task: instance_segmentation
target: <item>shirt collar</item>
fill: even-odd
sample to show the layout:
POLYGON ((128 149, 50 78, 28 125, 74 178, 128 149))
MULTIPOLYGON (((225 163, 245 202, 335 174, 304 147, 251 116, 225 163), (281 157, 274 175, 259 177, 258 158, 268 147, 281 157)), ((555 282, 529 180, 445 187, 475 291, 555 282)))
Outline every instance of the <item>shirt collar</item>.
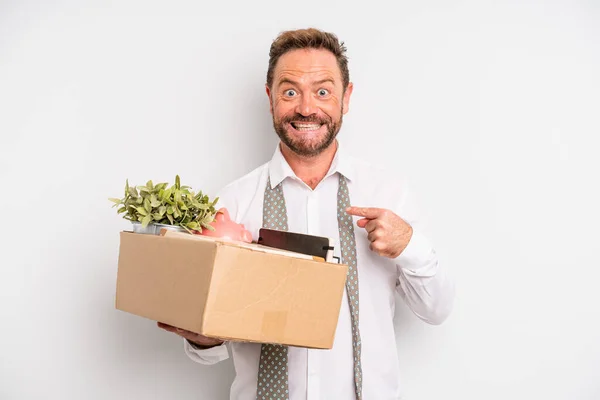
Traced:
MULTIPOLYGON (((279 141, 269 164, 269 175, 271 186, 271 188, 275 188, 280 183, 288 177, 299 179, 295 174, 281 152, 280 143, 279 141)), ((347 153, 342 144, 338 140, 338 147, 329 170, 325 177, 325 178, 338 172, 350 181, 354 180, 354 169, 350 157, 347 153)))

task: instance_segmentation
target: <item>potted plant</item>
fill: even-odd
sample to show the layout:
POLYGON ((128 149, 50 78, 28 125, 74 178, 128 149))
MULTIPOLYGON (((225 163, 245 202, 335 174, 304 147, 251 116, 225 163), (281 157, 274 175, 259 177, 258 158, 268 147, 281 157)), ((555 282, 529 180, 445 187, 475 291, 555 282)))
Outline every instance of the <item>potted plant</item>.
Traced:
POLYGON ((214 220, 217 212, 214 207, 217 202, 218 198, 211 201, 207 195, 203 195, 201 191, 196 193, 187 186, 181 186, 178 174, 174 184, 169 187, 167 183, 154 184, 150 179, 144 186, 130 186, 126 179, 125 194, 124 198, 109 198, 114 203, 113 207, 119 207, 117 213, 122 214, 123 218, 132 222, 134 232, 148 234, 160 234, 160 229, 164 228, 191 233, 200 233, 206 230, 211 231, 215 229, 211 224, 214 220))

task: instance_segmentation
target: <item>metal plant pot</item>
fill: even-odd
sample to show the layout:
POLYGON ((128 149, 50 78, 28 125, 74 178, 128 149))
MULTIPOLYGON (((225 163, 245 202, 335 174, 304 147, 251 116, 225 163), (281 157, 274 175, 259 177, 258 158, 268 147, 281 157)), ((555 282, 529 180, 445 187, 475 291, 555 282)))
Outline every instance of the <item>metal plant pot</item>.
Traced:
POLYGON ((182 232, 187 233, 185 229, 178 226, 171 225, 165 224, 149 224, 144 228, 140 222, 132 222, 133 228, 134 233, 144 234, 159 235, 162 228, 178 232, 182 232))

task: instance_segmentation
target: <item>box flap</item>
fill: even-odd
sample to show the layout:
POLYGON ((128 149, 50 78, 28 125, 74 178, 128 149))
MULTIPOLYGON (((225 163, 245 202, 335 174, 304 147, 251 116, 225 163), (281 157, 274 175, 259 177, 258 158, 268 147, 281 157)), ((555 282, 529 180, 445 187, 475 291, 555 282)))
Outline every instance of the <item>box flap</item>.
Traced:
POLYGON ((320 257, 315 257, 310 255, 264 246, 259 244, 237 241, 221 238, 212 237, 200 235, 194 235, 182 232, 169 231, 165 229, 163 234, 168 237, 173 237, 190 240, 208 241, 216 243, 248 249, 254 251, 258 251, 271 254, 274 254, 309 260, 324 261, 324 259, 320 257))

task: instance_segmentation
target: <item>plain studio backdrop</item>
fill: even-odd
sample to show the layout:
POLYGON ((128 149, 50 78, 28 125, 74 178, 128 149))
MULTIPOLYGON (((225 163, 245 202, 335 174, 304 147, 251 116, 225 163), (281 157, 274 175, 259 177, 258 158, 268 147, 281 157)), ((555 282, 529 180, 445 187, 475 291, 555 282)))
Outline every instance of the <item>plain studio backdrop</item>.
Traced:
POLYGON ((226 399, 234 371, 230 360, 207 368, 186 358, 181 339, 157 328, 153 322, 114 309, 119 231, 130 228, 106 198, 121 196, 125 183, 172 182, 178 173, 184 183, 213 197, 221 187, 271 158, 276 142, 264 88, 269 46, 279 31, 310 26, 333 31, 346 43, 355 90, 340 136, 353 154, 384 164, 410 178, 430 224, 430 236, 446 268, 450 269, 457 283, 457 300, 451 317, 442 326, 427 326, 399 302, 396 323, 405 399, 508 399, 588 400, 600 398, 599 234, 600 36, 600 7, 596 1, 512 2, 469 1, 329 2, 171 2, 158 5, 145 1, 30 2, 0 1, 0 162, 2 226, 1 233, 0 319, 1 323, 0 399, 226 399))

